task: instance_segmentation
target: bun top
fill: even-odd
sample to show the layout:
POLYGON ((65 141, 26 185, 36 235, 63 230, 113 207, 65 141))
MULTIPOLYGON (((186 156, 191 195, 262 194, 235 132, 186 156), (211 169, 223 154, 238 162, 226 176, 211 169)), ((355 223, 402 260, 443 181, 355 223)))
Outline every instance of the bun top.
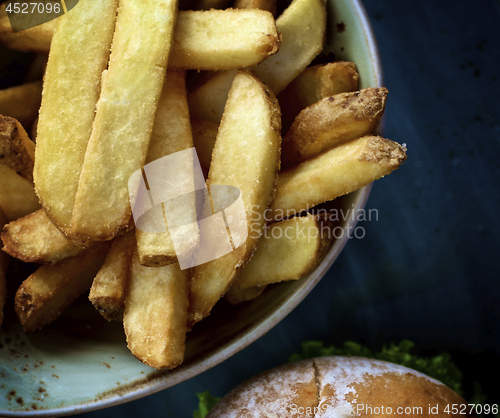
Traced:
POLYGON ((320 418, 394 416, 422 418, 429 417, 435 418, 455 416, 463 418, 469 415, 452 415, 452 405, 467 404, 459 395, 440 382, 414 370, 388 362, 357 357, 339 356, 331 356, 312 359, 286 364, 255 376, 239 385, 221 400, 206 418, 244 418, 248 417, 285 418, 320 418))

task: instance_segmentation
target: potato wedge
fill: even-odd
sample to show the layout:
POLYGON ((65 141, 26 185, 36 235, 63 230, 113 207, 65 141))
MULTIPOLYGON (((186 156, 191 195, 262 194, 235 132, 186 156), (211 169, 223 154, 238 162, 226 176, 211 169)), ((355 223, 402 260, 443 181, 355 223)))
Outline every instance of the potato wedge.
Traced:
POLYGON ((121 0, 116 25, 108 69, 103 74, 101 95, 97 104, 95 117, 83 164, 74 206, 70 232, 85 239, 109 240, 127 228, 132 215, 129 199, 128 181, 132 174, 144 165, 151 135, 156 111, 166 74, 166 68, 172 40, 177 7, 177 0, 161 0, 145 2, 141 0, 121 0))
POLYGON ((326 64, 317 65, 308 67, 301 73, 278 95, 278 99, 282 108, 283 132, 287 132, 291 124, 300 111, 326 97, 332 96, 341 93, 354 91, 358 90, 358 81, 359 77, 354 62, 339 61, 326 64))
POLYGON ((246 288, 239 288, 237 289, 232 286, 224 295, 224 299, 227 300, 230 304, 235 305, 245 302, 253 300, 260 296, 266 290, 266 286, 265 285, 261 286, 258 286, 246 288))
POLYGON ((271 213, 269 218, 279 220, 301 212, 322 203, 354 191, 391 172, 398 168, 406 158, 406 147, 384 138, 369 135, 343 144, 280 173, 275 198, 271 206, 271 213))
POLYGON ((208 176, 209 169, 211 161, 212 153, 215 143, 218 131, 219 124, 208 120, 196 119, 191 119, 191 123, 194 146, 195 146, 198 157, 205 176, 208 176))
POLYGON ((288 168, 321 153, 342 143, 369 134, 380 120, 384 111, 388 92, 386 88, 368 88, 357 92, 343 93, 325 98, 301 111, 294 121, 291 127, 283 139, 283 168, 288 168))
POLYGON ((258 10, 246 10, 228 9, 226 10, 194 11, 185 11, 178 16, 172 50, 168 65, 171 69, 223 70, 247 67, 259 63, 269 56, 277 52, 280 44, 280 38, 277 32, 275 20, 269 12, 258 10))
POLYGON ((15 118, 0 116, 0 164, 8 166, 18 174, 29 181, 33 181, 33 173, 35 150, 35 144, 29 138, 24 128, 15 118))
POLYGON ((7 13, 5 9, 5 4, 0 5, 0 6, 0 43, 11 49, 28 52, 37 52, 48 53, 53 36, 54 31, 57 23, 57 18, 46 23, 13 34, 7 13))
MULTIPOLYGON (((209 314, 212 308, 227 290, 236 278, 240 268, 247 262, 255 248, 265 222, 263 214, 272 200, 279 163, 281 139, 280 134, 281 123, 278 103, 271 91, 250 72, 241 70, 234 79, 221 123, 213 152, 208 182, 211 189, 216 185, 226 185, 238 188, 242 196, 246 218, 243 228, 248 230, 248 234, 240 246, 221 257, 195 267, 191 284, 189 315, 190 324, 197 322, 209 314)), ((201 235, 201 246, 205 245, 203 229, 201 235)), ((240 238, 233 235, 233 242, 240 238)))
POLYGON ((235 0, 233 7, 237 9, 257 9, 264 10, 268 11, 274 15, 276 15, 277 4, 277 0, 235 0))
MULTIPOLYGON (((323 47, 326 23, 326 15, 325 2, 321 0, 294 0, 290 5, 276 21, 277 28, 282 37, 282 41, 279 51, 256 66, 251 67, 268 87, 276 94, 283 90, 297 75, 301 73, 320 51, 323 47)), ((189 105, 192 117, 210 120, 219 123, 222 116, 230 87, 235 74, 235 71, 225 71, 212 78, 208 82, 191 92, 188 96, 189 105)))
POLYGON ((251 259, 243 268, 239 276, 231 288, 232 290, 247 288, 252 289, 256 286, 264 286, 268 284, 300 279, 313 270, 322 259, 331 243, 333 236, 328 225, 318 216, 308 214, 302 217, 295 217, 272 224, 267 227, 259 240, 254 254, 251 259))
POLYGON ((136 248, 135 231, 132 230, 114 239, 110 249, 101 268, 95 277, 92 284, 89 295, 89 299, 95 307, 106 320, 111 321, 122 321, 125 304, 125 293, 130 274, 130 268, 133 254, 136 248))
MULTIPOLYGON (((0 251, 0 329, 2 324, 4 315, 3 312, 3 308, 7 297, 6 274, 9 262, 9 257, 5 252, 0 251)), ((6 216, 3 212, 2 208, 0 206, 0 232, 4 226, 8 221, 6 216)))
POLYGON ((1 235, 4 247, 3 251, 25 262, 44 263, 54 263, 70 257, 76 256, 84 251, 86 247, 77 245, 65 237, 53 224, 47 216, 44 210, 40 209, 32 213, 6 225, 1 235))
POLYGON ((5 165, 0 165, 0 206, 10 222, 27 215, 35 211, 40 208, 40 204, 38 198, 35 193, 32 182, 22 177, 9 167, 5 165))
POLYGON ((133 355, 145 364, 158 369, 175 367, 182 363, 184 356, 187 327, 188 294, 189 270, 181 270, 178 263, 171 264, 163 267, 145 267, 140 264, 137 253, 135 253, 132 260, 129 283, 127 289, 123 322, 128 346, 133 355))
POLYGON ((17 86, 8 88, 0 91, 0 115, 7 116, 17 119, 26 130, 30 129, 31 125, 37 117, 41 102, 42 92, 42 81, 34 81, 17 86))
POLYGON ((115 19, 118 0, 105 0, 97 2, 90 0, 80 0, 75 9, 57 20, 59 24, 53 41, 45 75, 42 101, 39 117, 34 175, 36 192, 49 217, 66 236, 71 236, 71 219, 79 179, 94 117, 95 106, 99 97, 102 71, 107 67, 112 36, 115 24, 115 19))
POLYGON ((95 276, 101 267, 109 247, 109 243, 100 243, 77 256, 67 259, 58 263, 43 265, 24 281, 16 292, 15 299, 15 311, 25 332, 34 332, 56 319, 69 304, 85 291, 89 289, 95 276))
MULTIPOLYGON (((149 169, 148 164, 162 157, 192 148, 193 144, 186 94, 184 71, 168 71, 167 76, 159 102, 147 156, 146 161, 145 171, 149 169)), ((166 232, 148 232, 137 227, 136 231, 137 245, 140 262, 144 266, 158 267, 177 262, 177 255, 175 246, 168 228, 166 228, 166 232)), ((188 245, 182 251, 187 252, 198 244, 198 236, 195 194, 186 197, 184 204, 185 224, 194 223, 192 233, 196 235, 196 239, 184 243, 188 245)), ((162 183, 154 186, 153 181, 157 181, 161 174, 150 173, 146 172, 147 179, 150 190, 152 186, 158 189, 169 186, 162 183)), ((164 213, 163 215, 163 224, 167 224, 164 213)), ((194 190, 194 181, 191 181, 191 189, 194 190)), ((162 205, 163 212, 166 205, 162 205)))

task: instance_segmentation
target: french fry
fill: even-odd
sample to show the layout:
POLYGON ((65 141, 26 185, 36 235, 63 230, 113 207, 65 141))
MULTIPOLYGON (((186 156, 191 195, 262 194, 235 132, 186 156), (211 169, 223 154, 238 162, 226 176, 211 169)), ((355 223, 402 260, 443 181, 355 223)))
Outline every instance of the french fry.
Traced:
MULTIPOLYGON (((184 71, 168 71, 166 80, 163 88, 155 118, 153 130, 146 160, 146 164, 165 156, 188 149, 193 147, 193 143, 186 94, 184 71)), ((136 227, 137 244, 140 263, 146 266, 157 267, 177 262, 177 254, 168 227, 166 232, 146 232, 136 227)), ((193 235, 198 236, 195 194, 191 194, 184 202, 185 206, 184 210, 185 224, 193 224, 193 235)), ((197 245, 198 239, 190 241, 186 239, 186 248, 180 251, 187 252, 197 245)), ((194 183, 191 187, 194 191, 194 183)))
MULTIPOLYGON (((276 94, 283 90, 296 76, 302 72, 323 47, 326 23, 326 15, 325 2, 321 0, 294 0, 290 5, 276 21, 277 28, 282 37, 282 41, 279 51, 252 68, 267 86, 276 94)), ((192 117, 210 120, 218 123, 221 119, 227 97, 235 71, 225 71, 212 78, 208 82, 191 92, 188 97, 189 104, 192 117)))
POLYGON ((173 368, 181 364, 184 358, 185 339, 187 328, 188 292, 189 270, 181 270, 178 263, 171 264, 163 267, 145 267, 140 264, 137 253, 135 253, 132 260, 129 283, 127 289, 123 322, 128 346, 131 352, 142 362, 157 369, 166 368, 173 368))
POLYGON ((275 0, 235 0, 234 8, 239 9, 256 9, 265 10, 270 12, 274 15, 276 15, 277 1, 275 0))
POLYGON ((89 289, 95 276, 103 263, 109 244, 105 243, 99 243, 78 256, 66 259, 58 263, 43 265, 24 281, 16 292, 15 299, 15 310, 24 331, 30 333, 35 331, 55 320, 68 305, 80 295, 89 289))
POLYGON ((231 304, 234 305, 253 300, 260 296, 266 289, 265 285, 261 286, 258 286, 246 288, 242 288, 236 289, 232 287, 225 293, 224 298, 226 300, 231 304))
POLYGON ((110 45, 115 23, 117 0, 104 0, 97 2, 90 0, 80 0, 77 6, 69 13, 58 19, 59 23, 52 45, 45 76, 42 101, 39 117, 34 175, 36 192, 49 217, 66 236, 71 236, 71 221, 76 193, 94 116, 95 107, 99 97, 101 76, 108 63, 110 45))
POLYGON ((29 181, 33 181, 33 171, 35 151, 35 144, 29 138, 26 132, 20 123, 16 119, 0 115, 0 164, 8 166, 18 174, 29 181))
POLYGON ((162 0, 145 2, 141 0, 121 0, 116 25, 108 69, 103 74, 101 95, 96 108, 96 114, 86 152, 76 195, 71 225, 72 233, 85 239, 109 240, 128 227, 131 217, 128 184, 129 177, 144 165, 147 153, 157 107, 165 77, 169 53, 171 46, 177 6, 177 0, 162 0))
POLYGON ((95 307, 106 320, 111 321, 117 321, 122 320, 125 304, 125 293, 130 273, 130 267, 133 254, 136 246, 136 242, 133 230, 114 239, 110 249, 106 256, 104 263, 94 279, 89 294, 89 299, 95 307))
POLYGON ((3 251, 25 262, 46 263, 54 263, 70 257, 76 256, 84 251, 85 247, 77 245, 65 237, 53 224, 47 216, 44 210, 40 209, 32 213, 6 225, 1 235, 4 247, 3 251))
POLYGON ((236 281, 230 289, 234 290, 248 288, 252 289, 257 286, 264 286, 268 284, 300 279, 312 271, 322 259, 330 245, 333 236, 327 224, 318 216, 307 214, 306 216, 293 218, 274 223, 268 226, 259 241, 255 252, 250 261, 245 265, 236 281))
POLYGON ((278 51, 280 40, 273 17, 269 12, 258 10, 246 10, 229 9, 225 10, 195 11, 186 11, 179 13, 175 29, 175 33, 171 56, 168 65, 169 69, 223 70, 247 67, 257 64, 278 51))
POLYGON ((53 35, 57 22, 57 18, 46 23, 19 32, 13 33, 7 13, 5 3, 0 6, 0 43, 11 49, 28 52, 33 52, 48 53, 50 48, 53 35))
POLYGON ((219 125, 217 123, 207 120, 195 119, 191 119, 192 132, 194 145, 196 149, 199 160, 205 176, 208 175, 212 154, 215 143, 219 125))
POLYGON ((0 165, 0 206, 10 222, 27 215, 35 211, 40 208, 40 204, 38 198, 35 193, 32 182, 22 177, 9 167, 5 165, 0 165))
POLYGON ((341 93, 354 91, 358 90, 358 81, 359 77, 354 62, 339 61, 330 63, 308 67, 297 76, 278 96, 282 112, 283 132, 286 132, 293 121, 300 111, 326 97, 332 96, 341 93))
POLYGON ((286 168, 297 164, 341 143, 369 134, 380 120, 384 110, 388 92, 386 88, 368 88, 357 92, 343 93, 325 98, 301 111, 294 121, 291 127, 283 139, 283 167, 286 168))
POLYGON ((34 81, 25 84, 0 90, 0 115, 7 116, 17 119, 27 131, 31 125, 38 115, 39 107, 40 109, 42 90, 42 81, 34 81))
MULTIPOLYGON (((0 329, 2 324, 4 315, 3 310, 4 305, 7 298, 6 273, 9 262, 9 257, 5 252, 0 251, 0 329)), ((2 230, 4 226, 8 221, 1 207, 0 208, 0 230, 2 230)))
POLYGON ((347 142, 280 173, 275 198, 271 206, 270 219, 282 219, 303 211, 322 203, 354 191, 391 172, 398 168, 406 158, 406 148, 398 143, 376 136, 369 135, 347 142))
MULTIPOLYGON (((212 308, 228 289, 236 278, 240 268, 248 261, 254 249, 264 224, 263 214, 272 199, 279 164, 281 139, 280 134, 280 111, 277 101, 272 92, 250 72, 240 70, 233 82, 213 152, 208 181, 209 186, 224 185, 237 187, 242 196, 246 218, 244 226, 248 229, 248 235, 241 245, 232 251, 221 257, 195 267, 191 284, 189 315, 189 324, 197 322, 209 314, 212 308)), ((202 230, 201 235, 201 245, 205 244, 202 230)))

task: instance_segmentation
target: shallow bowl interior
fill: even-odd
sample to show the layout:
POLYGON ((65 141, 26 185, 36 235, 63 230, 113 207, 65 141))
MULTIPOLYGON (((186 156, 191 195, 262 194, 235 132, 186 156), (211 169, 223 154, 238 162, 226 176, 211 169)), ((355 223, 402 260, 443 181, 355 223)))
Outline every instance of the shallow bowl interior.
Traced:
MULTIPOLYGON (((195 326, 188 336, 185 363, 174 371, 156 371, 141 363, 131 355, 127 348, 121 324, 105 322, 84 297, 79 299, 57 320, 43 330, 31 335, 24 334, 17 323, 8 321, 0 335, 0 416, 42 415, 49 416, 68 415, 107 407, 142 397, 172 386, 196 375, 220 363, 262 336, 286 316, 314 287, 333 263, 348 240, 345 235, 333 243, 325 258, 313 272, 301 280, 272 286, 258 299, 235 308, 223 302, 217 305, 210 317, 195 326)), ((360 88, 382 85, 381 65, 374 37, 363 7, 358 0, 328 0, 328 29, 325 53, 335 53, 335 59, 354 61, 360 74, 360 88)), ((346 210, 363 209, 372 186, 368 186, 336 201, 335 205, 346 210)), ((24 274, 23 267, 14 262, 10 274, 24 274)), ((347 219, 341 226, 353 227, 353 219, 347 219)), ((2 51, 0 62, 4 68, 7 54, 2 51)))

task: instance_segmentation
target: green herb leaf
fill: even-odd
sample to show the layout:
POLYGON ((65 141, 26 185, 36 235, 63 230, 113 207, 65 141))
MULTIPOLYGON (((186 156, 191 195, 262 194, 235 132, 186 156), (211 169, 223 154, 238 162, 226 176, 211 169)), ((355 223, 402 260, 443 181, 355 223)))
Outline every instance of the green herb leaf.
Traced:
POLYGON ((219 402, 221 398, 212 396, 208 391, 200 393, 195 393, 198 397, 199 401, 198 409, 193 414, 193 418, 205 418, 213 407, 219 402))

